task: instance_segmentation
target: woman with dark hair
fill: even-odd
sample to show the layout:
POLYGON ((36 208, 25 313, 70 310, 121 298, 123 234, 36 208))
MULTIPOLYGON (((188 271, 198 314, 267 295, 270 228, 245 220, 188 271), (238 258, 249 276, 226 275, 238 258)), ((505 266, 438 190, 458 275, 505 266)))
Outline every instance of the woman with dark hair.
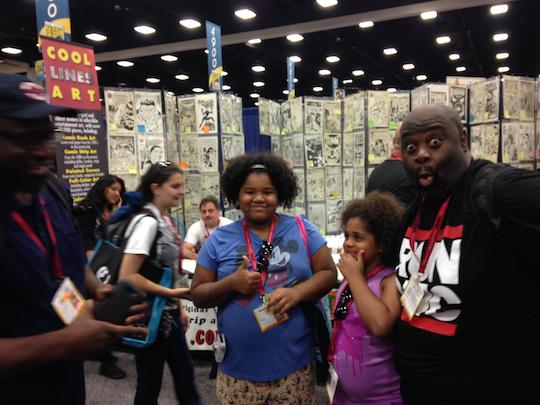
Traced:
MULTIPOLYGON (((92 257, 96 243, 104 235, 106 226, 112 213, 123 204, 125 189, 124 181, 121 178, 114 175, 105 175, 98 180, 93 186, 86 197, 73 210, 74 215, 77 220, 84 244, 88 259, 92 257)), ((108 378, 115 379, 121 379, 126 376, 126 372, 116 365, 118 358, 109 353, 101 359, 99 371, 100 374, 108 378)))
POLYGON ((231 160, 221 178, 222 189, 228 201, 243 212, 244 218, 224 227, 216 229, 203 246, 199 254, 191 290, 194 303, 200 307, 219 307, 218 328, 224 338, 224 344, 220 345, 224 357, 220 363, 216 387, 221 404, 312 403, 315 384, 315 350, 314 333, 299 304, 316 301, 327 293, 336 283, 336 269, 325 240, 316 228, 304 218, 277 214, 278 206, 291 207, 298 190, 297 178, 283 159, 269 154, 242 155, 231 160))
POLYGON ((169 209, 179 205, 184 194, 184 178, 181 169, 169 162, 160 162, 151 166, 142 178, 139 190, 145 203, 142 213, 135 215, 126 231, 128 238, 119 272, 119 279, 128 279, 137 287, 148 295, 158 295, 168 298, 163 313, 156 342, 135 352, 137 375, 137 385, 134 403, 148 405, 157 404, 162 381, 163 370, 165 361, 169 365, 177 398, 180 404, 199 404, 200 400, 195 386, 193 366, 184 335, 184 330, 189 322, 187 315, 182 313, 178 299, 188 297, 189 288, 174 288, 174 279, 170 286, 163 286, 139 274, 147 258, 160 267, 171 267, 174 274, 178 274, 181 240, 173 221, 167 214, 169 209))

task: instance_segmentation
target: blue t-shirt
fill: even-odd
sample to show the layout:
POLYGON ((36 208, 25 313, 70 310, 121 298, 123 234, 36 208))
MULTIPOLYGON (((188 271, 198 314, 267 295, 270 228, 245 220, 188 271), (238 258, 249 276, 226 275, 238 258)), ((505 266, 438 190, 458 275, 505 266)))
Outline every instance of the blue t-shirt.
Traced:
MULTIPOLYGON (((262 333, 252 311, 263 304, 258 291, 252 296, 237 294, 219 307, 218 324, 220 332, 224 334, 227 346, 226 355, 220 366, 222 372, 235 378, 253 381, 271 381, 279 379, 309 364, 315 358, 313 331, 299 306, 288 311, 289 320, 262 333)), ((309 257, 295 217, 280 214, 273 240, 273 251, 269 263, 268 273, 264 289, 268 294, 278 288, 292 286, 308 279, 312 274, 309 257)), ((216 229, 202 247, 197 260, 198 264, 209 270, 217 271, 217 281, 236 271, 244 255, 248 257, 242 226, 242 219, 229 225, 216 229)), ((317 229, 304 218, 310 252, 312 257, 326 242, 317 229)), ((263 240, 250 231, 255 256, 258 257, 263 240)), ((253 266, 249 263, 250 272, 253 266)))

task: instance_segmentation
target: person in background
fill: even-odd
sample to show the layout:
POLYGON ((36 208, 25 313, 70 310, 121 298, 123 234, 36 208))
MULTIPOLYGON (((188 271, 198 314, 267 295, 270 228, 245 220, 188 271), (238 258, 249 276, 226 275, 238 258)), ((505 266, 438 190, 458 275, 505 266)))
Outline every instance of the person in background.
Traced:
POLYGON ((196 222, 190 226, 185 237, 182 248, 182 254, 184 258, 193 259, 197 259, 197 253, 211 234, 219 227, 227 225, 233 222, 227 218, 221 216, 219 202, 215 196, 206 196, 201 201, 199 205, 201 220, 196 222))
POLYGON ((345 239, 338 266, 345 279, 337 291, 334 315, 334 330, 331 342, 331 358, 332 364, 339 378, 333 401, 334 405, 377 404, 401 404, 399 377, 394 366, 394 344, 389 337, 401 311, 401 305, 396 285, 395 269, 391 266, 394 255, 392 250, 394 242, 399 230, 403 208, 391 193, 374 192, 368 194, 365 198, 351 201, 344 209, 341 221, 345 239))
MULTIPOLYGON (((19 75, 0 74, 0 280, 0 303, 4 320, 0 329, 0 402, 8 404, 29 404, 44 403, 70 405, 82 405, 85 401, 83 360, 96 358, 111 350, 124 335, 145 333, 145 329, 133 326, 115 325, 94 319, 94 301, 88 299, 73 322, 66 326, 50 304, 64 279, 68 278, 82 294, 102 299, 109 290, 101 285, 89 269, 85 269, 86 257, 82 239, 69 210, 68 203, 49 185, 50 167, 55 150, 56 134, 49 114, 74 113, 64 108, 47 104, 43 88, 19 75)), ((140 315, 134 315, 125 322, 140 321, 140 315)))
MULTIPOLYGON (((77 206, 73 208, 73 213, 78 223, 82 236, 88 260, 92 257, 96 243, 104 235, 107 223, 115 210, 121 206, 124 198, 125 190, 124 181, 119 177, 112 175, 105 175, 96 181, 86 197, 77 206)), ((117 365, 118 358, 110 353, 109 353, 102 358, 99 370, 100 374, 108 378, 115 379, 121 379, 126 376, 126 372, 117 365)))
POLYGON ((223 361, 219 365, 216 387, 221 404, 254 404, 279 403, 312 404, 315 386, 315 350, 314 333, 299 304, 316 301, 327 293, 336 284, 336 270, 325 240, 316 228, 304 218, 277 214, 278 206, 290 207, 298 193, 297 178, 284 159, 271 154, 255 154, 236 157, 230 161, 221 178, 222 189, 228 201, 243 212, 244 218, 224 227, 216 229, 199 252, 191 289, 194 304, 199 307, 218 307, 218 328, 224 337, 226 348, 223 361))
POLYGON ((385 192, 389 192, 395 195, 398 200, 406 206, 411 204, 418 192, 417 189, 408 176, 404 168, 401 152, 400 131, 402 123, 399 123, 393 138, 393 149, 390 157, 372 171, 368 179, 366 189, 366 194, 376 190, 385 192))
POLYGON ((128 237, 119 273, 119 279, 128 279, 142 291, 150 295, 158 295, 168 298, 163 313, 156 341, 147 347, 135 351, 137 375, 137 384, 134 405, 157 405, 162 382, 164 363, 167 362, 171 372, 177 400, 182 404, 195 405, 200 403, 194 379, 194 370, 184 333, 190 321, 178 302, 180 298, 188 298, 189 288, 174 288, 174 277, 178 272, 181 241, 173 221, 167 214, 168 210, 179 205, 184 194, 184 176, 180 168, 169 162, 160 162, 151 166, 142 177, 138 190, 142 195, 142 199, 145 203, 143 208, 153 215, 140 214, 134 216, 126 231, 128 237), (170 267, 173 272, 173 281, 170 287, 160 285, 143 276, 140 272, 147 258, 161 267, 170 267))

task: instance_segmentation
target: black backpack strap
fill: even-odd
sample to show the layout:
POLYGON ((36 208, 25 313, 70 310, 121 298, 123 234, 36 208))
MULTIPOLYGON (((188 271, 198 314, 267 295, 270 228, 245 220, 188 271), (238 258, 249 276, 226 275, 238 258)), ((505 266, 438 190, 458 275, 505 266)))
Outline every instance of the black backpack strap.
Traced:
POLYGON ((47 177, 46 182, 46 186, 52 193, 62 204, 71 215, 73 207, 71 202, 71 198, 55 176, 51 174, 47 177))
POLYGON ((505 171, 509 170, 509 167, 501 164, 487 164, 480 168, 473 181, 471 193, 473 211, 478 221, 492 231, 499 231, 501 224, 501 217, 497 211, 494 196, 494 183, 497 176, 505 171))

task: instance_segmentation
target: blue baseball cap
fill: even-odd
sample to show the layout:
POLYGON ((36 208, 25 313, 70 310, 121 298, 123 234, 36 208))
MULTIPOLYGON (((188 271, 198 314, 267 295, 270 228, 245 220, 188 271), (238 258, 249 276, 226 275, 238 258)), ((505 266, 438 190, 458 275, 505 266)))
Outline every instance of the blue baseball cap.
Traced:
POLYGON ((23 119, 36 119, 45 118, 50 115, 65 114, 72 115, 76 113, 76 110, 65 107, 51 105, 47 102, 48 98, 43 88, 39 85, 29 80, 24 76, 13 74, 0 74, 0 117, 5 117, 23 119))

